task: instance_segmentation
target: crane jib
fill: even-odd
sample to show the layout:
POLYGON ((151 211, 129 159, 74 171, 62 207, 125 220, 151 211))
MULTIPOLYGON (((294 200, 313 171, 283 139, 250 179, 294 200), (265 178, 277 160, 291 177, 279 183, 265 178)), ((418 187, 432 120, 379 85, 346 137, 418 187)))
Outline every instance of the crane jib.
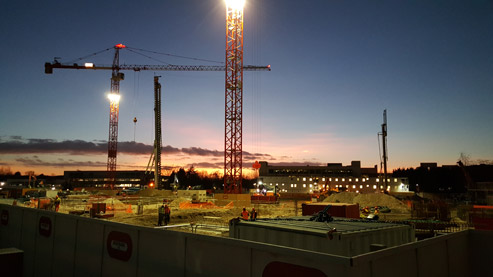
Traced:
MULTIPOLYGON (((225 66, 215 66, 193 65, 120 65, 115 69, 122 70, 127 70, 140 71, 142 70, 165 71, 225 71, 225 66)), ((54 68, 61 69, 73 69, 96 70, 113 70, 113 67, 108 65, 98 66, 90 64, 90 66, 75 64, 77 63, 72 64, 50 63, 46 62, 45 65, 45 74, 52 74, 54 68)), ((243 67, 243 71, 270 71, 271 69, 270 65, 266 66, 254 66, 248 65, 243 67)))

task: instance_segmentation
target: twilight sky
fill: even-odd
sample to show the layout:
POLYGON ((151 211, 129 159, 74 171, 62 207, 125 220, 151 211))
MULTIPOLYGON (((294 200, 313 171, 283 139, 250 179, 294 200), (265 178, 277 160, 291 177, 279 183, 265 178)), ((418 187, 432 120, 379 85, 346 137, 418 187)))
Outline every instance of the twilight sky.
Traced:
MULTIPOLYGON (((274 163, 324 164, 332 161, 346 164, 359 159, 365 168, 380 164, 377 134, 381 129, 383 109, 387 109, 389 168, 414 167, 425 161, 454 165, 462 151, 475 159, 493 159, 493 1, 362 0, 358 1, 308 0, 247 0, 245 11, 244 64, 272 65, 272 72, 245 72, 243 137, 244 167, 249 169, 254 160, 263 160, 274 163)), ((86 62, 112 64, 113 49, 80 61, 76 59, 122 43, 128 46, 157 52, 223 62, 225 53, 225 6, 223 0, 15 1, 0 0, 0 167, 23 172, 33 170, 38 174, 63 174, 64 170, 106 170, 109 109, 110 71, 55 70, 53 75, 44 75, 44 64, 59 56, 61 62, 86 62)), ((153 75, 162 76, 163 165, 167 167, 194 166, 199 169, 215 169, 222 173, 224 140, 224 72, 139 72, 125 71, 125 80, 121 82, 118 169, 145 169, 153 145, 153 75)), ((154 60, 127 50, 121 50, 120 64, 217 64, 201 60, 184 59, 147 52, 154 60)))

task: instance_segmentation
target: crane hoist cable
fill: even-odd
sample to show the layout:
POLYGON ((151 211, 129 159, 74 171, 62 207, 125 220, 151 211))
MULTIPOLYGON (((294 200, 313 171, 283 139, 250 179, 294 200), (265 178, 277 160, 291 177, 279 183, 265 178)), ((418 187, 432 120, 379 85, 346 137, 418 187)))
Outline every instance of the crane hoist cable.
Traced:
POLYGON ((111 47, 109 48, 95 52, 91 54, 78 58, 68 62, 66 63, 73 63, 77 61, 83 60, 93 56, 95 56, 101 53, 114 49, 114 47, 111 47))
POLYGON ((130 49, 127 50, 136 54, 140 55, 152 60, 168 65, 173 65, 171 64, 160 60, 144 54, 138 52, 130 49))
POLYGON ((148 50, 138 48, 128 47, 127 45, 127 49, 129 49, 145 52, 161 55, 165 55, 167 56, 180 58, 192 60, 209 62, 221 64, 224 64, 224 62, 211 60, 184 56, 166 53, 159 52, 148 50))

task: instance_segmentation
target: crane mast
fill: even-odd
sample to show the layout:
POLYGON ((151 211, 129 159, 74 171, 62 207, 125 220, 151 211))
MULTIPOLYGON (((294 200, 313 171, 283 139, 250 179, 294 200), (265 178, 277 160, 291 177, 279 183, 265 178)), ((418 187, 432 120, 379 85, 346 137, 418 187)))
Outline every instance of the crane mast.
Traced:
POLYGON ((154 172, 155 176, 155 187, 161 189, 161 148, 162 144, 161 121, 161 85, 159 82, 159 76, 154 76, 154 87, 155 105, 154 109, 155 113, 155 139, 154 146, 155 164, 155 168, 154 172))
POLYGON ((112 189, 113 189, 115 183, 117 158, 118 125, 119 111, 119 104, 120 92, 119 94, 120 81, 124 79, 123 74, 119 72, 119 50, 125 47, 123 44, 118 44, 114 46, 115 50, 115 53, 113 61, 111 83, 110 105, 109 128, 108 151, 108 156, 107 167, 109 183, 112 189))
POLYGON ((388 158, 387 147, 387 112, 385 108, 383 115, 382 134, 382 139, 383 157, 384 175, 384 179, 385 189, 386 191, 388 187, 387 168, 387 162, 388 158))
POLYGON ((224 160, 224 193, 241 193, 242 187, 242 124, 243 92, 243 7, 227 1, 226 10, 226 45, 225 100, 225 137, 224 160))

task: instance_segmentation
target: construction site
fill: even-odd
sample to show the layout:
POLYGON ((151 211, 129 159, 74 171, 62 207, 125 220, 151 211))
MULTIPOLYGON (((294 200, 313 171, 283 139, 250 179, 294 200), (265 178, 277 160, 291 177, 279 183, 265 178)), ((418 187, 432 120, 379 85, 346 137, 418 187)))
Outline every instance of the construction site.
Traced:
MULTIPOLYGON (((493 244, 493 219, 490 190, 482 201, 450 202, 424 197, 409 189, 408 179, 394 177, 388 172, 387 127, 387 110, 383 114, 383 122, 378 133, 381 168, 362 168, 359 161, 345 167, 340 164, 329 164, 325 167, 300 169, 273 167, 271 172, 260 175, 261 166, 267 166, 267 162, 253 163, 256 179, 254 190, 243 187, 244 169, 251 166, 243 163, 243 75, 249 71, 271 72, 271 65, 244 65, 243 8, 245 1, 226 1, 226 44, 224 65, 217 66, 193 65, 152 65, 120 64, 121 51, 142 51, 119 43, 102 52, 113 51, 112 65, 102 65, 79 59, 77 63, 45 62, 45 74, 61 70, 98 70, 111 73, 111 83, 107 167, 106 176, 96 184, 64 189, 60 186, 29 188, 2 186, 0 204, 0 265, 7 270, 7 276, 334 276, 486 276, 493 259, 489 253, 493 244), (118 180, 118 134, 120 95, 120 82, 124 80, 124 71, 211 71, 225 74, 224 139, 224 171, 221 187, 215 190, 165 188, 163 181, 170 177, 163 174, 163 126, 160 76, 154 76, 153 150, 147 163, 145 185, 122 185, 118 180), (164 208, 169 209, 169 221, 161 222, 164 208)), ((470 191, 476 188, 464 170, 470 191)))

